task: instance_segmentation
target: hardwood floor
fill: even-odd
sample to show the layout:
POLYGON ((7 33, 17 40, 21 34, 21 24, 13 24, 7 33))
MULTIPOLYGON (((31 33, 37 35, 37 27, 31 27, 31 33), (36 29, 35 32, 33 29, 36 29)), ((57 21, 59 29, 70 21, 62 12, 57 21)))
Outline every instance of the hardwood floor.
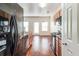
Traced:
POLYGON ((33 37, 29 40, 32 41, 31 44, 27 50, 26 55, 27 56, 55 56, 52 50, 51 49, 51 45, 50 47, 51 41, 51 36, 31 36, 33 37))

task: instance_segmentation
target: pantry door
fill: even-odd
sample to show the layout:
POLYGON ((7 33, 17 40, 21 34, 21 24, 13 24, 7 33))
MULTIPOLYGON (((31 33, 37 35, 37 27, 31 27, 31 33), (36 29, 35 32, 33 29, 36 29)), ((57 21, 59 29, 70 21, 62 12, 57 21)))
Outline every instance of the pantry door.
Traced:
POLYGON ((79 18, 78 20, 79 16, 79 10, 77 5, 79 4, 75 3, 77 4, 73 3, 75 4, 71 3, 65 3, 63 4, 62 5, 62 12, 63 10, 62 22, 63 26, 62 24, 62 31, 63 29, 62 34, 62 55, 65 56, 70 56, 79 55, 78 51, 79 49, 79 24, 78 26, 79 22, 78 24, 79 20, 78 22, 79 18))

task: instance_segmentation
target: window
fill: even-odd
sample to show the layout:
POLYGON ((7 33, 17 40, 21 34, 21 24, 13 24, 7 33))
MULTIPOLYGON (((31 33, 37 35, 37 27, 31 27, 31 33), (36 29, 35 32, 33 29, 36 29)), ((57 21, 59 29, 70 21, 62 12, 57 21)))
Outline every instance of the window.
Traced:
POLYGON ((48 22, 42 22, 42 31, 48 31, 48 22))
POLYGON ((39 34, 39 22, 34 22, 34 32, 35 34, 39 34))
POLYGON ((24 22, 24 31, 27 32, 29 31, 29 22, 24 22))

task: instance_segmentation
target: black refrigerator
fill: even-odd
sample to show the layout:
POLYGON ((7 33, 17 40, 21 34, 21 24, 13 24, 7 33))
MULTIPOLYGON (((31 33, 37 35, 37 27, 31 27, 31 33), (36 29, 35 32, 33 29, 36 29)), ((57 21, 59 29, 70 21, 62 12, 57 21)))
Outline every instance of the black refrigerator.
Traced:
POLYGON ((16 16, 12 15, 10 19, 10 20, 7 18, 0 16, 0 56, 11 56, 15 55, 15 52, 17 44, 18 34, 18 30, 17 25, 16 16))

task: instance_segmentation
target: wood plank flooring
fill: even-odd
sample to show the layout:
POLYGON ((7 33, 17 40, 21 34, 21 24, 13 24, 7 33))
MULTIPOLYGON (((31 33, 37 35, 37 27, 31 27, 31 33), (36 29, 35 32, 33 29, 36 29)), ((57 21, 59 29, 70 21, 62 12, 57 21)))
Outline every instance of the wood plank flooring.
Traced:
POLYGON ((26 53, 26 56, 55 56, 51 48, 51 45, 50 44, 51 44, 51 37, 50 36, 38 36, 38 38, 34 39, 35 36, 32 37, 32 39, 29 40, 29 41, 32 40, 31 46, 28 49, 26 53), (35 43, 34 40, 36 41, 35 43), (39 42, 37 43, 37 42, 39 42), (37 40, 37 41, 36 40, 37 40), (39 43, 39 44, 38 43, 39 43), (42 47, 43 46, 43 47, 42 47), (40 48, 39 48, 40 47, 40 48))

